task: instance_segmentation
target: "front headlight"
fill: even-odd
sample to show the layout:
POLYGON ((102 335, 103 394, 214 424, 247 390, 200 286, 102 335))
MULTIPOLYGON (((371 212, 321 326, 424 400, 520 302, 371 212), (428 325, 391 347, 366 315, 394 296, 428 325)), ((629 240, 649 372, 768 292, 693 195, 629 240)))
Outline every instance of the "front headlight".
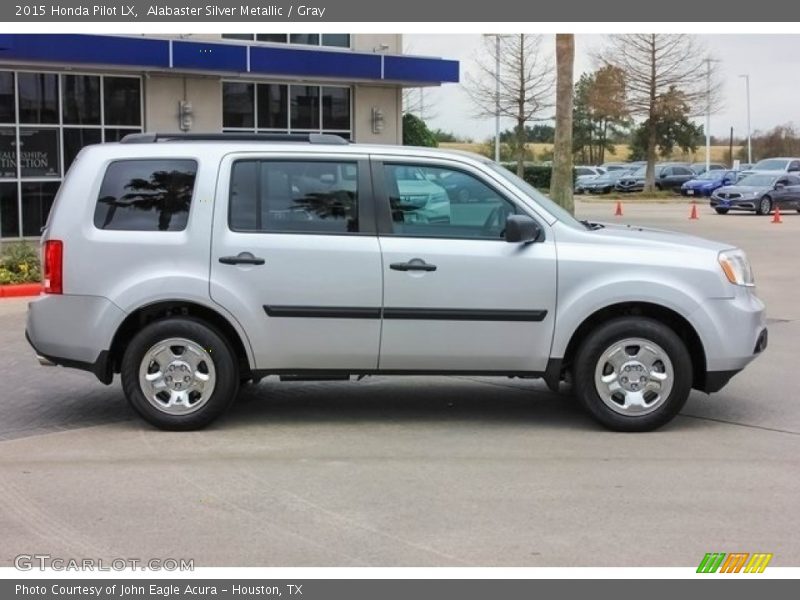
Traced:
POLYGON ((745 253, 741 250, 737 249, 720 252, 718 258, 719 263, 727 279, 732 283, 736 285, 751 287, 755 285, 754 278, 750 264, 745 253))

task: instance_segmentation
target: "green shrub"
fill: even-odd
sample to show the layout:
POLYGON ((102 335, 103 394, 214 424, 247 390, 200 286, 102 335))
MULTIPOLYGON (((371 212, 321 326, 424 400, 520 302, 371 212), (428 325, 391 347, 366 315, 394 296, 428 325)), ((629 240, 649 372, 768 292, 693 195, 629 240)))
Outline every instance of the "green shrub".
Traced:
MULTIPOLYGON (((552 173, 552 167, 543 165, 524 165, 523 178, 529 184, 538 189, 549 189, 552 173)), ((505 166, 511 171, 516 173, 516 164, 506 164, 505 166)))
POLYGON ((41 281, 41 271, 38 246, 27 242, 18 242, 3 245, 0 249, 0 284, 13 284, 37 282, 41 281))

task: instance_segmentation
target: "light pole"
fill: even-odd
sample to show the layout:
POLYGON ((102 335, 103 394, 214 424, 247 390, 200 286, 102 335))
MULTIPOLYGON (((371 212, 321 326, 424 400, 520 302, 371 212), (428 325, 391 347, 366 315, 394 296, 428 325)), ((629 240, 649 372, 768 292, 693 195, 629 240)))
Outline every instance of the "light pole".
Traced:
POLYGON ((711 104, 711 58, 704 59, 707 67, 706 74, 706 119, 705 126, 706 148, 706 166, 705 170, 706 172, 710 171, 710 126, 711 104))
POLYGON ((485 37, 494 37, 495 39, 495 92, 495 121, 494 156, 495 162, 500 162, 500 77, 501 63, 500 59, 501 47, 501 34, 484 34, 485 37))
POLYGON ((746 83, 746 96, 747 118, 747 140, 748 158, 748 162, 751 166, 752 164, 751 130, 750 95, 749 74, 743 74, 738 77, 744 78, 746 83))

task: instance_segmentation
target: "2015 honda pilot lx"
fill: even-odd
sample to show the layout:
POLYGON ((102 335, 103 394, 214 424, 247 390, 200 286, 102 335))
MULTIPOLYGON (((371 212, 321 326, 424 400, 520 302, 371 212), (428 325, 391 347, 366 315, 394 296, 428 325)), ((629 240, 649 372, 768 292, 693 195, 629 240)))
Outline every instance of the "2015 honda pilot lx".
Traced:
POLYGON ((660 230, 579 221, 505 168, 476 155, 419 148, 359 145, 326 135, 138 135, 82 150, 62 183, 42 238, 46 293, 29 305, 27 336, 42 363, 87 369, 108 385, 118 372, 129 403, 146 421, 165 429, 194 429, 207 425, 231 405, 242 383, 273 374, 285 378, 337 379, 363 375, 452 374, 540 377, 554 390, 566 379, 591 415, 614 430, 639 431, 660 427, 678 413, 693 388, 715 393, 767 346, 764 306, 755 293, 752 272, 744 252, 728 245, 660 230))

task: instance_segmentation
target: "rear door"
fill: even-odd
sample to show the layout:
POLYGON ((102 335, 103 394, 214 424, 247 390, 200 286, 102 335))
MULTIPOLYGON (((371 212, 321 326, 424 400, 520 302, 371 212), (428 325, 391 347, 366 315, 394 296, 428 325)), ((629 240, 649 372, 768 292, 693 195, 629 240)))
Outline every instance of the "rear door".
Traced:
POLYGON ((555 318, 556 274, 555 243, 551 233, 538 243, 512 244, 503 240, 507 215, 527 212, 492 179, 471 166, 453 161, 373 157, 373 180, 375 184, 381 249, 383 254, 384 298, 380 369, 392 371, 439 372, 517 372, 544 371, 548 361, 555 318))
POLYGON ((366 157, 349 155, 269 154, 244 153, 225 156, 221 165, 215 209, 211 263, 211 298, 237 317, 250 338, 258 369, 273 371, 288 370, 376 369, 378 357, 382 287, 381 258, 376 234, 369 168, 366 157))

